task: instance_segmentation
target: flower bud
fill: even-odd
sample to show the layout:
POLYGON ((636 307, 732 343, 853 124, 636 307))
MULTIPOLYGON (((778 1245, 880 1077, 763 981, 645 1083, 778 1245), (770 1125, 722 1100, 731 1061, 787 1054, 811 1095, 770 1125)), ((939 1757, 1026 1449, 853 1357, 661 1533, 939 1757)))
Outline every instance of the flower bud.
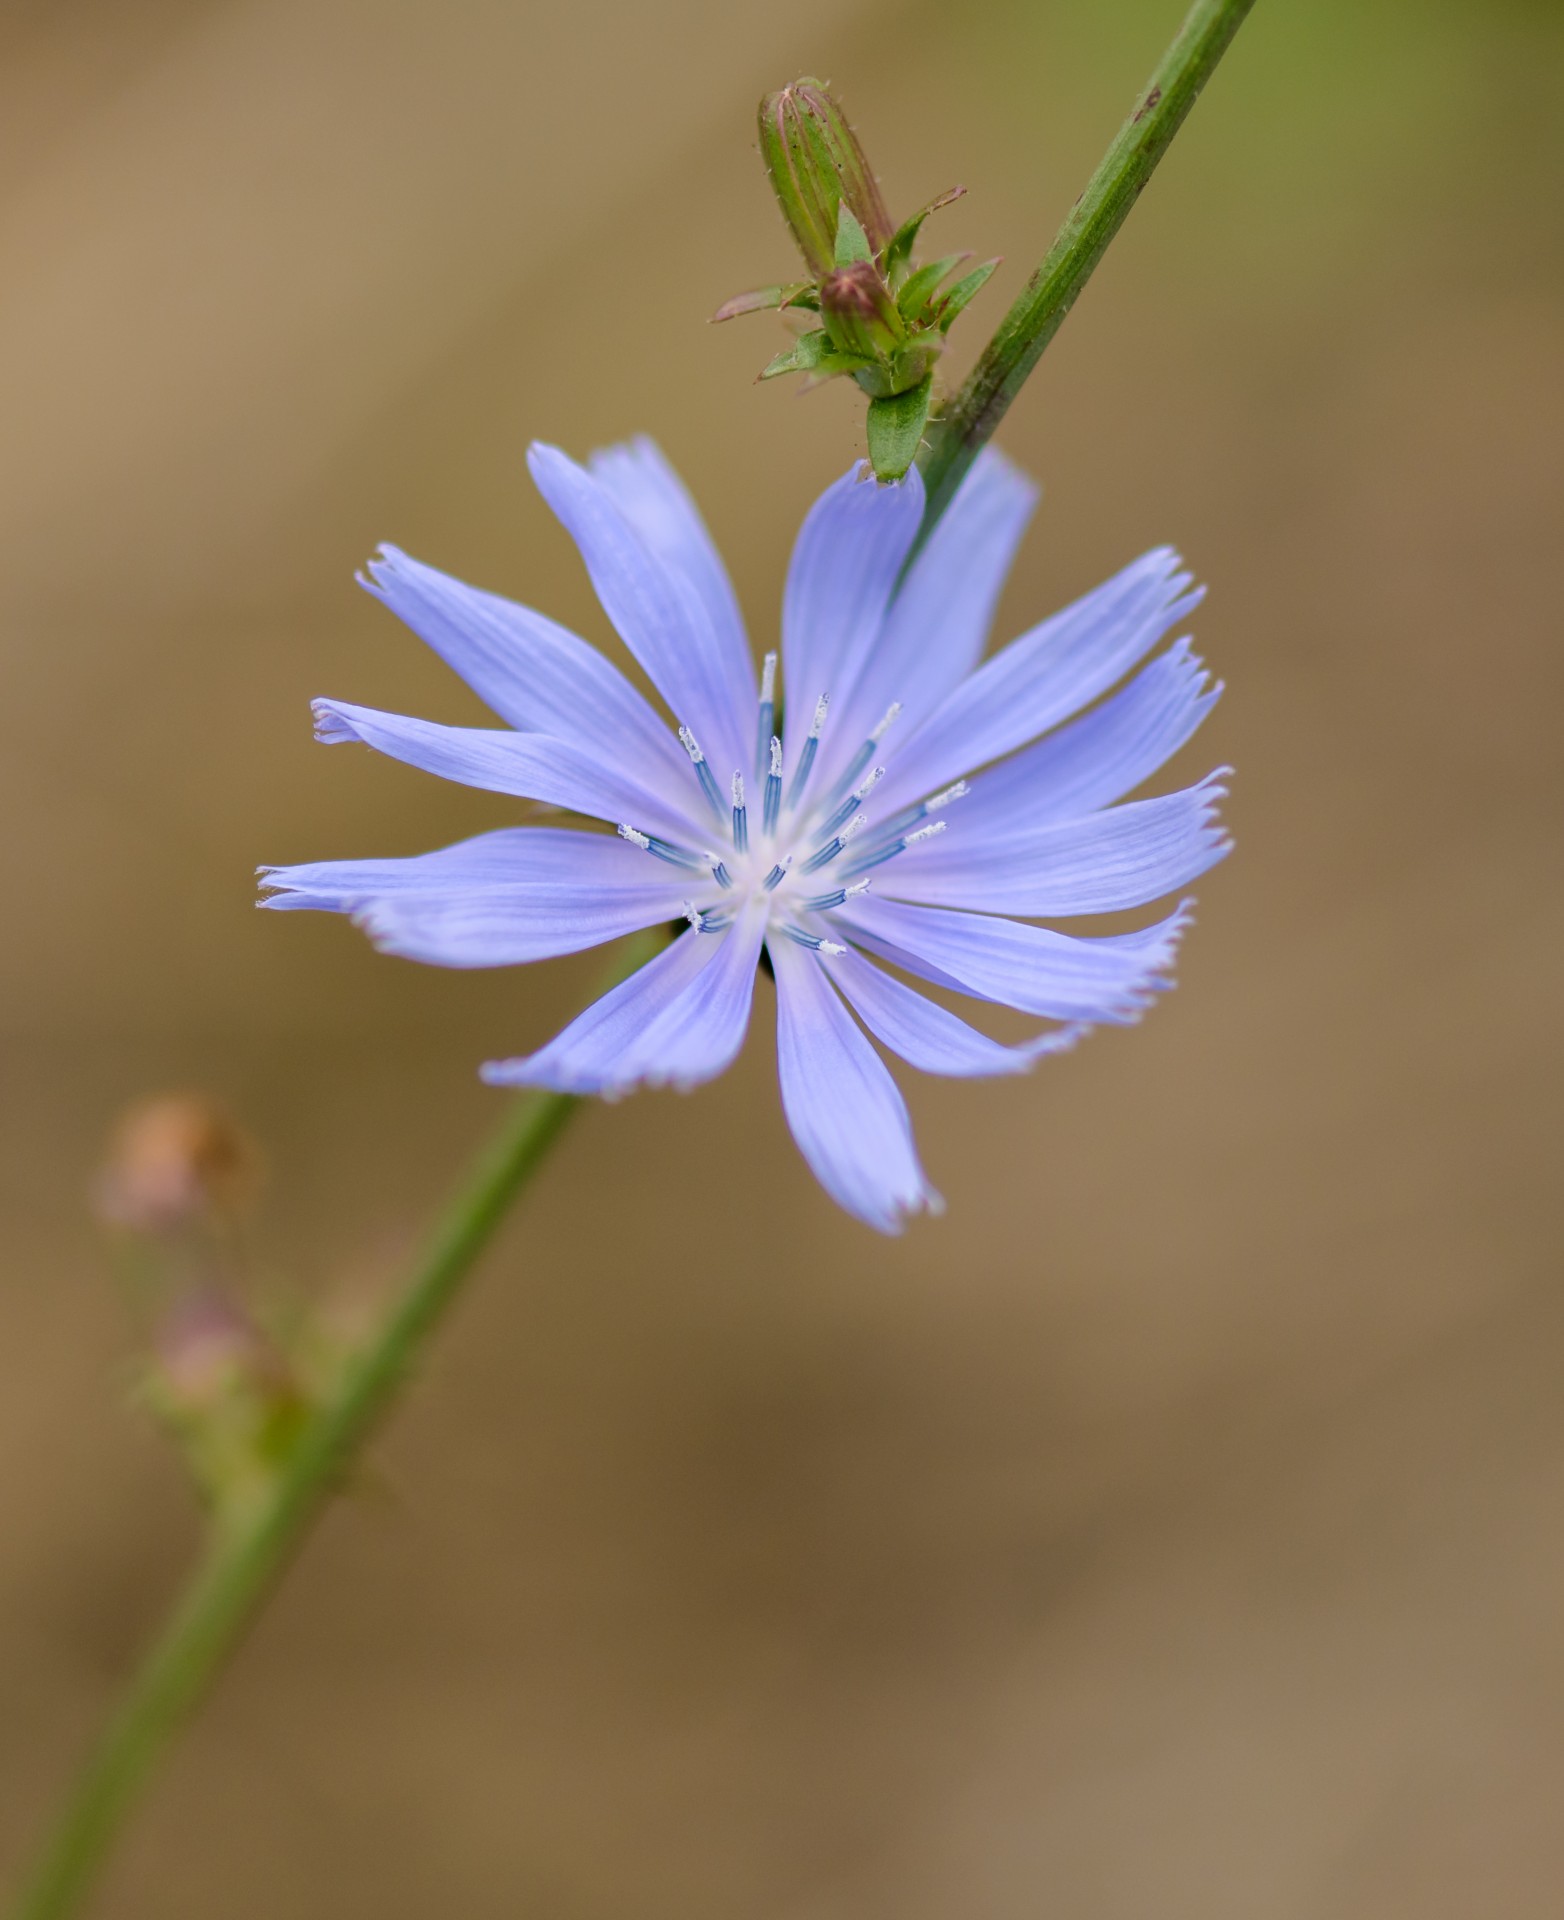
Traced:
POLYGON ((258 1181, 258 1157, 249 1139, 218 1105, 200 1094, 154 1096, 130 1108, 117 1127, 95 1189, 97 1212, 109 1224, 142 1232, 170 1231, 212 1214, 237 1215, 245 1210, 258 1181))
POLYGON ((287 1370, 280 1355, 241 1306, 216 1290, 203 1290, 178 1302, 159 1329, 154 1348, 156 1372, 162 1399, 170 1411, 191 1415, 206 1415, 240 1393, 280 1394, 288 1390, 287 1370))
POLYGON ((309 1422, 311 1408, 289 1360, 238 1302, 210 1288, 178 1301, 157 1334, 140 1382, 140 1399, 174 1443, 205 1502, 219 1521, 239 1519, 264 1497, 309 1422))
POLYGON ((840 108, 819 81, 805 78, 763 99, 758 116, 761 155, 784 217, 815 280, 825 277, 835 265, 837 231, 841 206, 846 203, 877 255, 895 232, 869 164, 840 108))
POLYGON ((841 350, 883 361, 907 342, 907 332, 895 302, 877 270, 870 262, 856 262, 828 274, 820 284, 820 305, 827 329, 841 350))

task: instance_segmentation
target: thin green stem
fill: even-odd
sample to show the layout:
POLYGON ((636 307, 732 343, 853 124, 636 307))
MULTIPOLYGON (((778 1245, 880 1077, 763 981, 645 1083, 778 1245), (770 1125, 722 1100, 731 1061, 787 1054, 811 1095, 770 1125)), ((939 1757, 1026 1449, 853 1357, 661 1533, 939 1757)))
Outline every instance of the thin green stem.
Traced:
POLYGON ((932 426, 923 468, 927 504, 919 541, 925 540, 951 501, 961 481, 1060 326, 1253 5, 1255 0, 1195 0, 1180 30, 1139 97, 1131 113, 1061 227, 1047 255, 1005 317, 961 391, 932 426))
MULTIPOLYGON (((90 1885, 150 1770, 177 1729, 205 1694, 373 1429, 389 1410, 431 1335, 453 1303, 504 1216, 557 1139, 578 1102, 571 1096, 538 1093, 517 1100, 444 1213, 388 1317, 346 1373, 333 1397, 317 1410, 266 1496, 236 1524, 220 1530, 84 1769, 11 1912, 13 1920, 58 1920, 73 1912, 90 1885)), ((656 938, 647 935, 630 945, 616 980, 650 955, 656 938)))

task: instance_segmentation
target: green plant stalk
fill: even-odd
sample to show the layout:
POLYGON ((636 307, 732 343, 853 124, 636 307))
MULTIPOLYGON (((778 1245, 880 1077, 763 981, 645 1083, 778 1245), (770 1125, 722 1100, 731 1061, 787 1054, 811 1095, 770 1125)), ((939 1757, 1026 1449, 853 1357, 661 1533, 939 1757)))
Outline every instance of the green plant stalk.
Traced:
MULTIPOLYGON (((538 1092, 516 1100, 433 1231, 408 1281, 371 1342, 353 1362, 332 1397, 316 1411, 267 1494, 232 1525, 215 1527, 206 1555, 77 1780, 33 1871, 11 1910, 13 1920, 58 1920, 74 1911, 90 1886, 147 1775, 174 1733, 206 1692, 372 1431, 383 1418, 504 1217, 560 1135, 578 1102, 574 1096, 538 1092)), ((612 979, 621 979, 656 950, 656 935, 631 942, 612 979)))
POLYGON ((1084 287, 1251 8, 1255 0, 1196 0, 1120 131, 1060 229, 1045 258, 1010 309, 958 395, 931 425, 923 467, 927 503, 918 545, 925 541, 1084 287))

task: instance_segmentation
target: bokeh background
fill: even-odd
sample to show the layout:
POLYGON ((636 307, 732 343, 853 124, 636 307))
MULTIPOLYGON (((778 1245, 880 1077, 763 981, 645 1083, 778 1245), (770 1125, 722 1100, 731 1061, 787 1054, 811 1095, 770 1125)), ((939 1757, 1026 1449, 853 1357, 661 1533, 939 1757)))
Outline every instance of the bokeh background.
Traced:
MULTIPOLYGON (((1560 483, 1564 476, 1564 14, 1546 0, 1264 0, 1003 432, 1047 496, 999 622, 1011 633, 1156 540, 1178 541, 1213 588, 1196 632, 1231 691, 1181 770, 1235 762, 1237 857, 1205 881, 1178 992, 1138 1031, 1106 1034, 1019 1084, 916 1086, 919 1139, 949 1214, 886 1243, 835 1213, 792 1151, 777 1110, 766 1003, 740 1067, 712 1090, 588 1111, 490 1260, 355 1498, 336 1509, 154 1791, 98 1902, 105 1920, 575 1916, 582 1920, 1032 1920, 1380 1920, 1557 1913, 1564 1856, 1564 1309, 1560 1249, 1560 483)), ((210 1088, 247 1117, 271 1161, 263 1262, 309 1292, 376 1284, 496 1115, 475 1063, 542 1040, 586 990, 597 960, 462 977, 379 958, 339 920, 254 914, 257 863, 425 848, 508 818, 506 805, 309 739, 316 693, 461 721, 476 705, 351 577, 381 538, 605 637, 576 558, 524 478, 530 436, 584 450, 638 428, 656 433, 703 501, 763 640, 802 509, 861 446, 857 404, 754 387, 774 323, 704 324, 721 297, 786 272, 789 254, 751 147, 754 98, 804 70, 838 84, 900 209, 964 181, 940 237, 1009 259, 964 329, 969 354, 1039 254, 1179 18, 1180 1, 616 0, 11 0, 0 20, 0 808, 6 930, 0 962, 0 1869, 12 1869, 190 1562, 197 1523, 173 1461, 126 1403, 131 1338, 85 1204, 99 1141, 126 1100, 166 1085, 210 1088)))

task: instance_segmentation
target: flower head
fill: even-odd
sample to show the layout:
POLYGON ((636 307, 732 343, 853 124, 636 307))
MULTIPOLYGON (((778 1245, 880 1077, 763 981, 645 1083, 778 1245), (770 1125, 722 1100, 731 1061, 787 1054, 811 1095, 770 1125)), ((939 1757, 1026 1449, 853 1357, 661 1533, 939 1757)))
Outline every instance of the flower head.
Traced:
POLYGON ((672 725, 597 650, 540 615, 383 548, 365 584, 450 664, 506 724, 492 729, 453 728, 324 699, 314 704, 319 739, 361 742, 444 778, 569 809, 614 830, 507 827, 427 855, 263 869, 267 906, 349 912, 383 950, 446 967, 509 965, 579 950, 664 922, 683 925, 673 943, 534 1054, 485 1066, 488 1081, 611 1096, 648 1083, 694 1087, 731 1065, 747 1030, 762 952, 776 974, 781 1098, 794 1137, 823 1186, 846 1209, 884 1232, 937 1199, 921 1171, 903 1098, 867 1035, 917 1069, 952 1076, 1010 1074, 1070 1045, 1092 1024, 1133 1022, 1165 986, 1188 903, 1140 932, 1082 936, 1030 923, 1139 907, 1184 886, 1229 849, 1215 818, 1218 774, 1171 796, 1123 801, 1193 734, 1218 695, 1183 638, 1144 664, 1201 597, 1169 549, 1149 552, 1092 593, 982 661, 993 609, 1036 497, 1032 485, 992 449, 984 454, 897 590, 922 514, 920 479, 879 487, 854 468, 825 492, 804 521, 785 588, 780 649, 755 668, 728 577, 688 495, 655 446, 642 439, 578 465, 552 447, 531 449, 534 480, 577 544, 607 615, 668 706, 672 725), (1053 1023, 1022 1046, 1004 1047, 907 984, 904 974, 1053 1023))

